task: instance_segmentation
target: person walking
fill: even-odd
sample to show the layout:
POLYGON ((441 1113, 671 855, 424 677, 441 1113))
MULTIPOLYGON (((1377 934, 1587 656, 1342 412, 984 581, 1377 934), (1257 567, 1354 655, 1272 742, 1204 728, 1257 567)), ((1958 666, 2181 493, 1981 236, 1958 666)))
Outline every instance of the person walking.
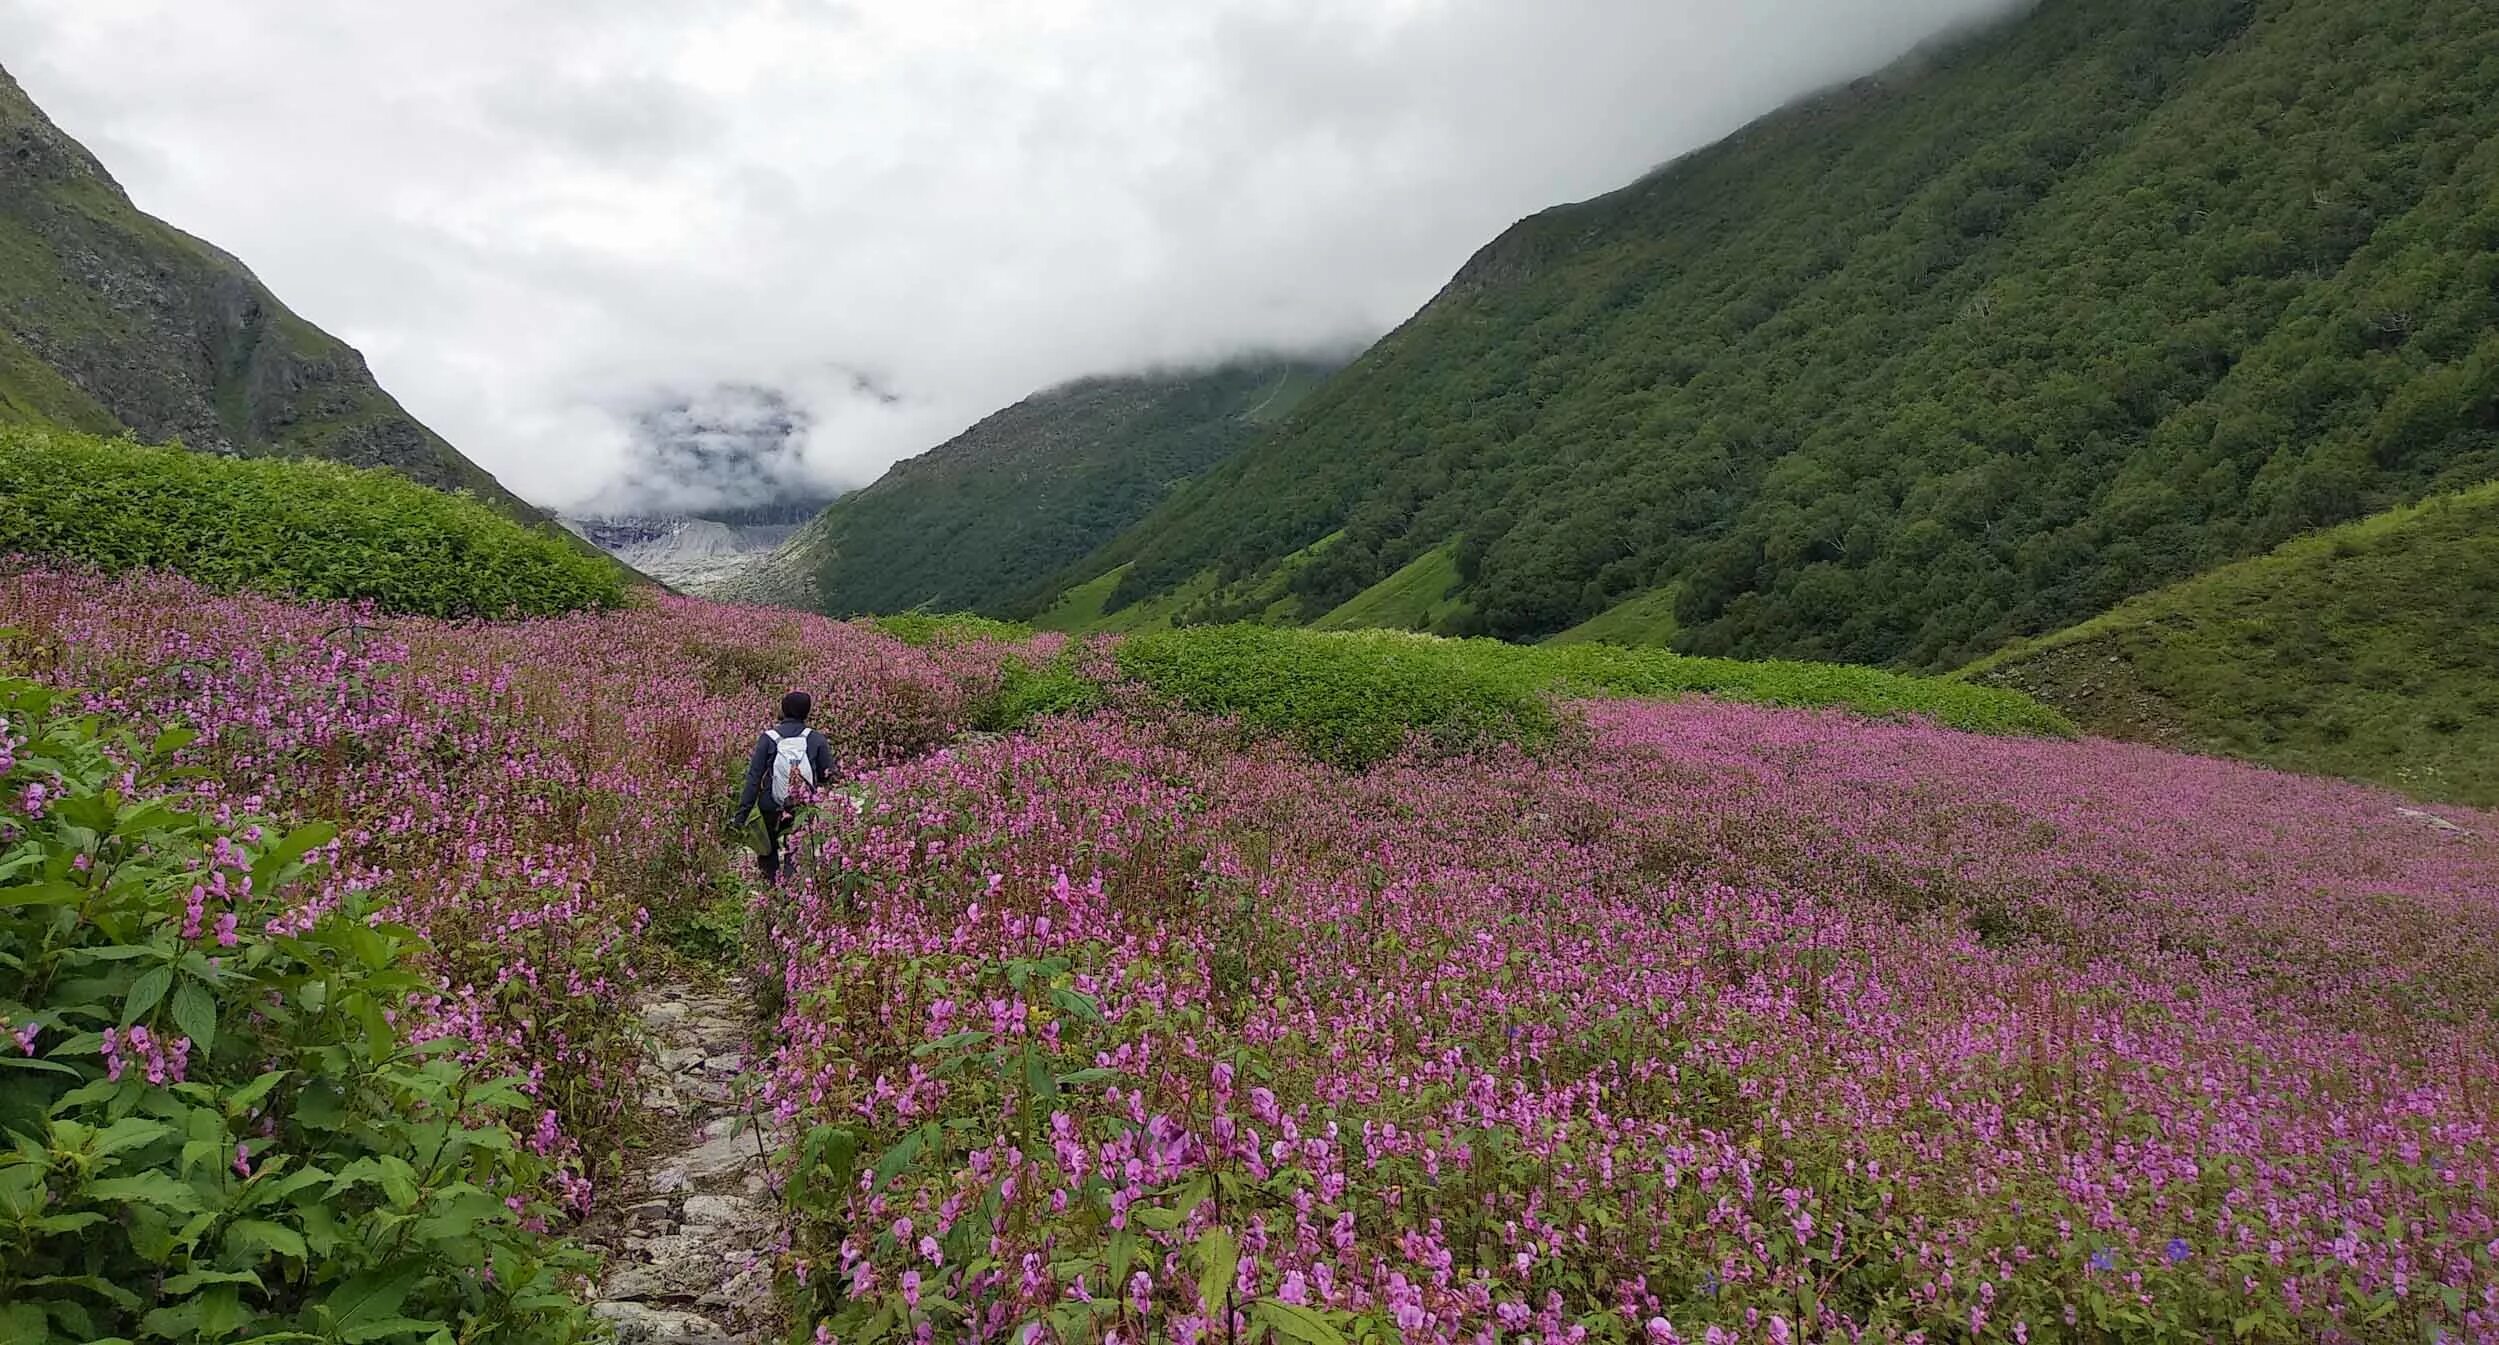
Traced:
POLYGON ((807 693, 793 690, 781 699, 779 722, 760 736, 751 753, 732 826, 742 831, 760 813, 761 832, 756 844, 760 874, 767 883, 778 883, 782 868, 782 850, 797 808, 809 792, 830 777, 833 767, 829 743, 822 734, 807 727, 813 701, 807 693))

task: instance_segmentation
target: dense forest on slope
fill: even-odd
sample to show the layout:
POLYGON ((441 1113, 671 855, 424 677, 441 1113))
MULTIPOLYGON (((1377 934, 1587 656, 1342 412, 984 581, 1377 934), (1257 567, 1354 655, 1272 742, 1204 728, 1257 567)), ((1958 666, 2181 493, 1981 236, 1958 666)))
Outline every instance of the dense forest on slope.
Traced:
POLYGON ((895 466, 870 486, 837 501, 756 571, 742 596, 812 607, 839 615, 930 609, 1028 614, 1034 589, 1142 517, 1183 481, 1239 451, 1262 428, 1287 415, 1334 366, 1304 360, 1269 358, 1238 361, 1210 369, 1087 379, 1045 391, 985 418, 957 438, 895 466))
POLYGON ((2029 691, 2100 735, 2231 754, 2296 769, 2374 780, 2443 801, 2499 805, 2499 547, 2499 483, 2343 525, 2131 601, 2100 618, 1988 659, 1965 673, 1971 680, 2029 691))
POLYGON ((542 517, 406 412, 374 380, 359 352, 292 314, 235 258, 139 211, 95 157, 54 125, 5 71, 0 71, 0 422, 45 424, 108 434, 126 429, 147 440, 218 452, 327 458, 358 466, 387 466, 431 487, 468 489, 517 517, 542 517))
POLYGON ((1471 628, 1515 639, 1550 636, 1645 592, 1673 588, 1675 645, 1689 651, 1945 667, 2317 527, 2499 474, 2499 32, 2483 0, 2047 0, 2018 19, 1769 118, 1618 193, 1530 218, 1479 253, 1432 304, 1320 390, 1278 434, 1184 488, 1154 516, 1065 576, 1074 585, 1123 566, 1108 611, 1195 583, 1257 589, 1270 566, 1326 535, 1344 535, 1293 575, 1299 619, 1316 619, 1454 536, 1471 628))

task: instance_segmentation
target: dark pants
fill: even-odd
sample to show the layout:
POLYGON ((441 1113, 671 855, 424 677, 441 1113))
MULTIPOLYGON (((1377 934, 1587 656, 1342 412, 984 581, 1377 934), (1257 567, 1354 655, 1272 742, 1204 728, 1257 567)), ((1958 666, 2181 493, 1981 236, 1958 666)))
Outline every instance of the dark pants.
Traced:
POLYGON ((759 814, 766 838, 766 847, 758 852, 758 865, 761 876, 767 883, 778 883, 782 867, 784 844, 790 829, 792 819, 790 814, 764 808, 759 814))

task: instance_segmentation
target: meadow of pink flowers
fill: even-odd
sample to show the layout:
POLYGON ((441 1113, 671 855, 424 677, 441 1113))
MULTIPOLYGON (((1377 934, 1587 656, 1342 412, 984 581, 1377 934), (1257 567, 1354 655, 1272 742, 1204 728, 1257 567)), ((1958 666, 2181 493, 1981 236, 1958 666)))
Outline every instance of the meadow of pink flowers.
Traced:
POLYGON ((668 600, 623 613, 502 627, 379 620, 144 581, 22 573, 0 579, 9 663, 87 690, 93 707, 143 724, 192 721, 217 788, 268 809, 346 819, 340 880, 384 890, 433 941, 441 992, 416 1010, 535 1077, 557 1122, 596 1154, 603 1110, 632 1066, 622 992, 656 961, 649 922, 730 882, 720 836, 736 756, 784 684, 806 687, 866 794, 812 819, 789 888, 754 898, 758 974, 779 1014, 764 1096, 788 1127, 793 1301, 819 1339, 1304 1340, 2499 1340, 2499 815, 2417 807, 2381 791, 2108 743, 2031 741, 1701 701, 1583 705, 1587 731, 1543 757, 1407 758, 1354 774, 1141 705, 977 742, 956 738, 1007 649, 913 649, 858 626, 668 600))

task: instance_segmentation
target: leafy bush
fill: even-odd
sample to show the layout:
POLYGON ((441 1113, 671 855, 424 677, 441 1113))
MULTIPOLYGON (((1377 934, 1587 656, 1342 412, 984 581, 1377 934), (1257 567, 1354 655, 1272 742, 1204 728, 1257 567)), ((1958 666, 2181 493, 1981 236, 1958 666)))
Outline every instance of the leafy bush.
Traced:
POLYGON ((1839 665, 1690 658, 1664 651, 1599 645, 1521 646, 1488 639, 1450 640, 1399 632, 1328 633, 1249 626, 1187 628, 1128 637, 1117 647, 1119 671, 1168 700, 1199 711, 1236 716, 1252 728, 1294 738, 1319 756, 1345 764, 1363 765, 1396 751, 1414 734, 1446 750, 1505 740, 1532 744, 1550 737, 1557 723, 1549 701, 1557 697, 1659 698, 1694 693, 1774 705, 1839 707, 1870 715, 1923 715, 1948 726, 1985 732, 2071 736, 2073 728, 2064 718, 2020 693, 1839 665))
POLYGON ((1444 751, 1504 741, 1538 742, 1555 732, 1556 715, 1533 690, 1483 658, 1455 656, 1465 646, 1423 637, 1364 634, 1347 635, 1236 625, 1186 628, 1128 636, 1117 648, 1118 669, 1153 693, 1193 710, 1236 717, 1248 728, 1292 738, 1317 756, 1346 765, 1364 765, 1395 753, 1417 735, 1444 751))
POLYGON ((972 728, 988 731, 1009 731, 1026 727, 1045 716, 1086 714, 1104 706, 1109 698, 1100 678, 1089 675, 1079 664, 1080 648, 1071 645, 1045 661, 1033 662, 1013 653, 1004 657, 999 668, 997 689, 977 703, 971 715, 972 728))
POLYGON ((882 633, 919 648, 944 647, 988 641, 1017 642, 1030 638, 1033 629, 1022 624, 997 620, 970 613, 936 614, 913 612, 872 618, 871 624, 882 633))
POLYGON ((1696 692, 1724 699, 1793 707, 1841 707, 1873 716, 1920 715, 1951 727, 1980 732, 2072 737, 2077 730, 2064 716, 2024 694, 1941 679, 1838 664, 1686 657, 1663 650, 1591 644, 1527 648, 1486 641, 1465 642, 1480 656, 1511 661, 1523 677, 1540 686, 1575 694, 1652 699, 1696 692))
POLYGON ((8 1036, 0 1045, 0 1341, 563 1341, 585 1334, 585 1317, 560 1284, 583 1255, 543 1236, 552 1171, 517 1081, 482 1078, 450 1055, 456 1041, 409 1041, 410 998, 431 988, 410 968, 415 932, 380 921, 350 890, 315 890, 333 829, 319 824, 281 835, 259 820, 188 812, 165 763, 188 735, 170 732, 150 744, 56 712, 59 694, 15 679, 0 681, 0 1010, 8 1036))
POLYGON ((428 489, 387 470, 361 470, 311 460, 235 459, 62 432, 0 427, 0 555, 35 555, 89 564, 109 572, 161 568, 220 588, 372 602, 383 611, 453 617, 534 615, 619 606, 626 595, 617 567, 560 536, 527 528, 472 499, 428 489))

